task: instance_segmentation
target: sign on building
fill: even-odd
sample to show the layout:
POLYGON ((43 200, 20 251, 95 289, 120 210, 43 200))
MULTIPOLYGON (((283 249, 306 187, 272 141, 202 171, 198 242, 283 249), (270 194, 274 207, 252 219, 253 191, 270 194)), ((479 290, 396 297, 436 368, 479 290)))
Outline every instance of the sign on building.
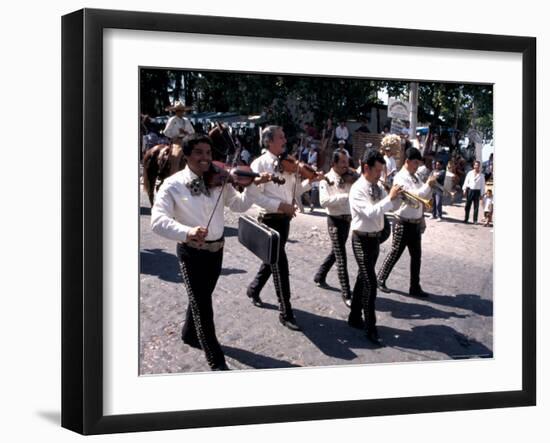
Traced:
POLYGON ((389 98, 388 107, 388 117, 395 118, 408 121, 410 118, 410 102, 394 98, 389 98))

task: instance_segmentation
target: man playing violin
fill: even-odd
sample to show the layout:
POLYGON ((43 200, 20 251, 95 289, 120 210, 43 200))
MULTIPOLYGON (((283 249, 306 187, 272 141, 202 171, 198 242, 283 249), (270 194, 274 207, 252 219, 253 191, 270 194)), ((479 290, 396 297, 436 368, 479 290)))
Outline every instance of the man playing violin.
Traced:
MULTIPOLYGON (((243 193, 239 193, 230 185, 210 187, 205 183, 205 177, 212 168, 212 143, 209 137, 194 135, 184 142, 183 151, 187 163, 185 168, 165 180, 157 195, 152 209, 151 222, 152 230, 157 234, 169 239, 177 241, 177 252, 184 284, 189 300, 187 312, 181 336, 184 343, 204 351, 208 365, 213 370, 228 370, 223 352, 216 337, 212 304, 212 295, 222 268, 224 237, 224 205, 236 212, 244 212, 255 202, 262 204, 269 204, 268 200, 262 195, 254 184, 246 188, 243 193)), ((260 185, 270 179, 269 174, 261 174, 257 181, 260 185)))
MULTIPOLYGON (((393 226, 393 233, 392 246, 378 274, 378 288, 385 293, 390 292, 386 285, 386 281, 395 265, 403 253, 405 248, 408 247, 411 259, 410 264, 410 280, 409 295, 425 298, 428 294, 423 291, 420 285, 421 251, 421 239, 424 208, 422 204, 412 206, 409 198, 395 211, 395 218, 393 226)), ((436 184, 436 179, 433 175, 424 184, 418 175, 417 170, 422 160, 422 155, 418 149, 411 147, 405 151, 405 162, 402 168, 396 175, 393 183, 399 185, 410 194, 426 199, 431 198, 432 188, 436 184)))
POLYGON ((352 185, 349 195, 349 200, 351 215, 352 247, 358 266, 358 278, 353 291, 351 309, 348 319, 349 326, 366 330, 367 338, 376 345, 380 345, 376 322, 375 304, 377 293, 375 265, 379 254, 380 242, 384 240, 384 213, 393 209, 393 202, 398 196, 401 191, 399 186, 391 187, 388 195, 379 182, 385 163, 382 154, 373 149, 366 151, 361 163, 362 173, 360 178, 352 185))
POLYGON ((260 292, 272 274, 279 305, 279 322, 292 331, 300 331, 300 327, 296 323, 290 300, 289 268, 285 248, 289 233, 290 221, 295 215, 297 207, 295 203, 303 193, 311 189, 311 182, 323 178, 322 174, 303 181, 298 178, 298 174, 283 171, 280 157, 285 151, 286 138, 283 129, 278 126, 268 126, 262 130, 261 138, 262 146, 266 147, 266 152, 252 162, 251 167, 254 172, 278 173, 282 172, 282 176, 285 180, 285 184, 280 186, 268 182, 259 187, 264 197, 268 200, 268 204, 257 203, 262 209, 259 220, 280 234, 278 262, 272 265, 263 263, 254 279, 248 286, 247 293, 255 306, 259 307, 263 306, 260 296, 260 292))
POLYGON ((349 192, 353 182, 358 174, 349 167, 349 158, 345 153, 337 151, 332 155, 331 170, 325 175, 334 185, 330 185, 325 181, 320 182, 320 205, 327 210, 327 227, 332 246, 331 252, 322 263, 314 277, 314 281, 319 287, 326 288, 326 276, 336 262, 342 298, 347 306, 351 307, 351 291, 347 267, 346 242, 349 235, 351 217, 349 203, 349 192))

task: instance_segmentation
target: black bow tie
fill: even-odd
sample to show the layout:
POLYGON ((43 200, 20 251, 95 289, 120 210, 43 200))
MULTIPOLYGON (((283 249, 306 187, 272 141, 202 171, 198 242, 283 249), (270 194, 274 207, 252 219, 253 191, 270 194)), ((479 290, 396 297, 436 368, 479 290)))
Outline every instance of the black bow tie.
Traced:
POLYGON ((197 196, 201 194, 201 193, 207 196, 210 196, 210 192, 205 183, 202 177, 198 177, 193 180, 189 182, 186 183, 186 185, 190 191, 192 196, 197 196))

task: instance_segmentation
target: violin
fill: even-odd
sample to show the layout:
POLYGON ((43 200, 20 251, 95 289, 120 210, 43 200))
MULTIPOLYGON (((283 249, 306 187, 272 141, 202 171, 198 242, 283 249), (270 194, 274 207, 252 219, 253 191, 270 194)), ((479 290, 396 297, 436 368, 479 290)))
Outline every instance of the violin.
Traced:
MULTIPOLYGON (((244 165, 240 165, 233 167, 222 162, 218 161, 212 161, 210 169, 204 175, 205 184, 209 187, 214 187, 221 186, 226 182, 233 184, 234 186, 247 187, 253 183, 254 179, 260 177, 260 174, 256 173, 248 166, 244 165)), ((285 184, 285 179, 277 176, 272 176, 269 180, 279 185, 285 184)))
POLYGON ((355 182, 356 180, 360 178, 361 174, 357 172, 357 171, 350 167, 348 167, 348 168, 341 176, 345 184, 346 183, 351 184, 355 182))
POLYGON ((313 168, 312 166, 305 163, 297 160, 294 156, 290 155, 285 156, 280 158, 280 162, 283 172, 286 172, 294 174, 299 174, 302 178, 307 179, 311 179, 320 178, 326 181, 330 185, 334 184, 331 180, 324 176, 313 168))

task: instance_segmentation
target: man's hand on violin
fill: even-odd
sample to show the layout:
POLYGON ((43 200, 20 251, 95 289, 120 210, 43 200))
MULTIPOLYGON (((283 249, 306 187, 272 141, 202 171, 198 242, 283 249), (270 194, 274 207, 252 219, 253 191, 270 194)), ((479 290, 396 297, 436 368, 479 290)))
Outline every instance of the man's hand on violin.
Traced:
POLYGON ((271 173, 263 172, 261 174, 260 172, 260 177, 255 178, 254 181, 255 184, 258 185, 266 183, 272 180, 272 175, 271 173))
POLYGON ((283 213, 291 217, 295 217, 297 208, 295 205, 281 202, 279 205, 278 211, 283 213))
POLYGON ((208 234, 208 229, 204 227, 198 226, 193 228, 187 233, 187 242, 195 243, 199 245, 200 246, 204 244, 206 237, 208 234))

